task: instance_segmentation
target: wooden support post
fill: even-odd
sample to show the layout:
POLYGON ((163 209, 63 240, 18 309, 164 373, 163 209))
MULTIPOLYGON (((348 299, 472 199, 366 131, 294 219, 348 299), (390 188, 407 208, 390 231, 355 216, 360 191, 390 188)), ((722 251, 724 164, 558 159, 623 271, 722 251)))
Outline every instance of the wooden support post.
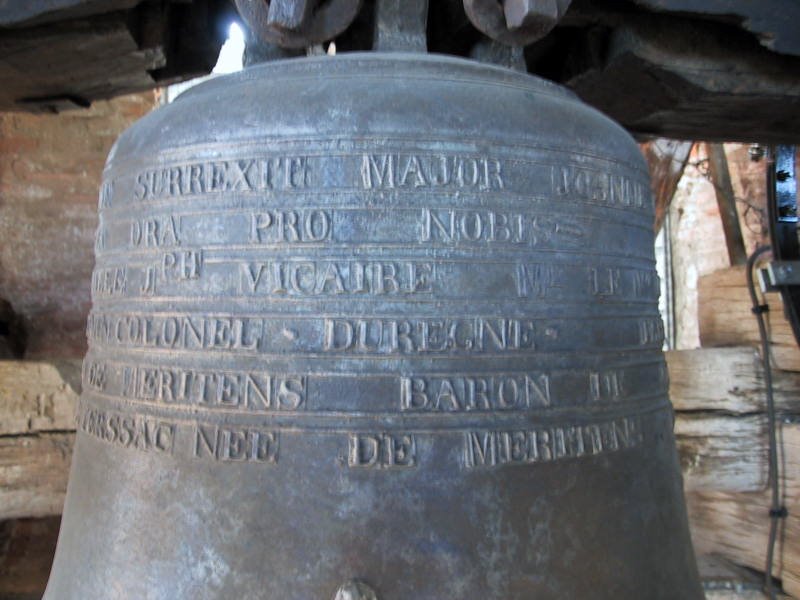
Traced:
POLYGON ((709 173, 715 192, 724 232, 729 259, 732 266, 744 264, 748 261, 736 206, 735 197, 727 161, 723 145, 718 143, 710 143, 706 145, 709 162, 709 173))

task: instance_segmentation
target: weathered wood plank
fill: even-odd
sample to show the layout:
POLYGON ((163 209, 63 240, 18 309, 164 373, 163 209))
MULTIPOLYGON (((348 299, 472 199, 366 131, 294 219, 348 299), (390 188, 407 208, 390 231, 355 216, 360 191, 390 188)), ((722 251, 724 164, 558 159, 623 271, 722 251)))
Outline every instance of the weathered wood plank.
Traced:
POLYGON ((5 0, 0 3, 0 27, 18 27, 22 25, 40 24, 48 22, 84 17, 88 15, 126 9, 135 6, 139 0, 60 0, 12 1, 5 0))
POLYGON ((48 102, 33 100, 54 97, 70 96, 83 102, 156 87, 150 72, 167 64, 163 48, 140 49, 129 24, 130 15, 122 11, 84 20, 69 21, 48 26, 6 31, 0 38, 0 70, 8 84, 0 93, 0 106, 5 110, 33 109, 38 106, 47 112, 48 102))
POLYGON ((777 52, 800 55, 800 40, 796 34, 796 24, 800 18, 800 7, 797 3, 787 2, 783 0, 760 0, 756 4, 750 1, 734 0, 634 0, 636 4, 650 7, 654 9, 685 14, 702 14, 704 18, 720 17, 727 20, 733 18, 745 29, 754 33, 762 45, 777 52))
MULTIPOLYGON (((675 431, 686 491, 700 491, 756 492, 765 489, 768 474, 765 411, 765 390, 760 359, 753 347, 729 347, 666 352, 670 377, 670 395, 676 411, 675 431)), ((774 375, 774 395, 779 412, 786 414, 800 412, 800 374, 775 370, 774 375)))
POLYGON ((60 514, 63 506, 74 438, 74 433, 54 433, 28 436, 14 436, 0 437, 0 519, 47 516, 60 514))
POLYGON ((797 58, 772 54, 757 45, 754 39, 730 28, 705 22, 682 20, 641 19, 626 21, 611 32, 605 52, 598 59, 586 51, 582 56, 589 68, 571 76, 565 83, 585 101, 597 107, 629 129, 661 137, 726 141, 746 141, 756 139, 771 143, 792 139, 800 93, 796 86, 797 58), (635 93, 620 93, 621 88, 636 89, 635 93))
MULTIPOLYGON (((770 495, 768 490, 755 493, 737 493, 715 492, 686 494, 693 541, 698 554, 721 554, 735 563, 761 571, 765 569, 769 524, 770 495)), ((784 486, 784 503, 790 515, 783 521, 776 546, 775 575, 784 580, 784 590, 791 594, 800 596, 797 583, 800 578, 800 424, 783 424, 780 433, 783 448, 782 479, 784 486)))
POLYGON ((50 361, 0 361, 0 519, 43 516, 60 514, 64 500, 75 429, 74 412, 80 389, 81 364, 78 360, 50 361))
MULTIPOLYGON (((0 76, 4 84, 0 92, 0 107, 4 110, 21 110, 39 112, 55 112, 89 105, 92 101, 154 88, 171 82, 208 74, 216 62, 226 29, 222 24, 234 19, 234 6, 225 0, 144 2, 140 0, 93 0, 70 10, 71 18, 47 23, 30 22, 30 26, 8 28, 0 32, 0 76)), ((57 5, 70 2, 51 0, 57 5)))
MULTIPOLYGON (((757 323, 751 311, 751 303, 746 283, 746 272, 744 266, 736 266, 703 276, 698 279, 698 315, 700 339, 702 347, 733 346, 747 344, 756 345, 760 343, 757 323)), ((783 304, 778 293, 769 293, 764 297, 770 308, 766 316, 771 344, 773 365, 780 369, 795 371, 800 371, 800 352, 790 326, 783 313, 783 304)))
POLYGON ((717 491, 750 492, 764 490, 768 479, 767 438, 766 421, 763 416, 700 416, 684 413, 676 413, 675 433, 684 481, 684 488, 688 491, 717 491))
MULTIPOLYGON (((704 348, 693 350, 669 351, 665 353, 670 377, 669 391, 671 400, 676 411, 722 411, 730 413, 752 413, 765 411, 765 391, 762 366, 757 350, 751 345, 725 348, 704 348)), ((800 373, 773 370, 773 386, 776 408, 782 412, 800 413, 800 373)))
POLYGON ((0 361, 0 436, 52 431, 73 430, 75 408, 80 389, 81 361, 57 361, 53 362, 31 361, 0 361))

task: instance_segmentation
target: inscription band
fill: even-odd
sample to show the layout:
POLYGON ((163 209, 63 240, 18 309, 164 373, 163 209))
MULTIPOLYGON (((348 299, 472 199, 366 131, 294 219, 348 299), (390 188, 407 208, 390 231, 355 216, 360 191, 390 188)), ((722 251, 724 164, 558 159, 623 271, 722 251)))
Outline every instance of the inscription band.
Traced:
POLYGON ((584 414, 575 423, 565 419, 549 424, 486 430, 475 425, 462 424, 452 429, 423 429, 410 427, 389 433, 382 429, 365 427, 360 432, 347 428, 297 429, 267 425, 209 422, 129 412, 123 409, 97 405, 88 397, 80 401, 77 417, 78 431, 102 441, 125 449, 221 462, 254 462, 276 465, 285 440, 295 440, 294 451, 303 451, 303 443, 311 443, 310 448, 318 448, 309 436, 332 438, 337 451, 329 455, 332 464, 344 461, 350 468, 413 468, 426 460, 420 451, 424 447, 430 450, 432 444, 451 444, 462 449, 463 462, 450 467, 468 469, 532 464, 620 451, 662 439, 669 426, 670 407, 668 402, 661 402, 645 410, 591 419, 584 414))

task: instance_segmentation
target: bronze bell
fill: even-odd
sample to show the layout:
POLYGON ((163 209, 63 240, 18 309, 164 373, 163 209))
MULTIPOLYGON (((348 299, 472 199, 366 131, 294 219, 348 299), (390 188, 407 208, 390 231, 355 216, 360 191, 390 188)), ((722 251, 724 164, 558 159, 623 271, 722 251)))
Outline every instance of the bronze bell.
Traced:
POLYGON ((62 528, 47 599, 88 598, 431 599, 634 598, 701 599, 672 431, 653 256, 652 203, 646 168, 635 143, 624 130, 556 85, 510 70, 442 56, 369 53, 273 62, 203 84, 143 119, 122 136, 109 156, 103 186, 79 428, 62 528))

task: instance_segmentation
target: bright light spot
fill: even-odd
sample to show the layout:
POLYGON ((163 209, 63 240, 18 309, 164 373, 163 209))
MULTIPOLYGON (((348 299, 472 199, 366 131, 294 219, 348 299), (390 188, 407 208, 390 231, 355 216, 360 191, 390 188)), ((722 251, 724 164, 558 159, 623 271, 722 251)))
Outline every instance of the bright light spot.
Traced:
MULTIPOLYGON (((166 91, 166 102, 169 103, 175 100, 180 94, 194 86, 213 77, 242 70, 243 66, 243 54, 245 46, 244 33, 238 24, 232 23, 229 28, 229 36, 223 45, 216 65, 210 75, 196 78, 167 86, 166 91)), ((3 0, 0 0, 1 6, 3 0)))
POLYGON ((213 73, 221 74, 230 73, 242 70, 243 66, 243 56, 245 45, 245 38, 244 33, 240 26, 235 22, 230 25, 228 37, 221 49, 217 63, 213 70, 213 73))

